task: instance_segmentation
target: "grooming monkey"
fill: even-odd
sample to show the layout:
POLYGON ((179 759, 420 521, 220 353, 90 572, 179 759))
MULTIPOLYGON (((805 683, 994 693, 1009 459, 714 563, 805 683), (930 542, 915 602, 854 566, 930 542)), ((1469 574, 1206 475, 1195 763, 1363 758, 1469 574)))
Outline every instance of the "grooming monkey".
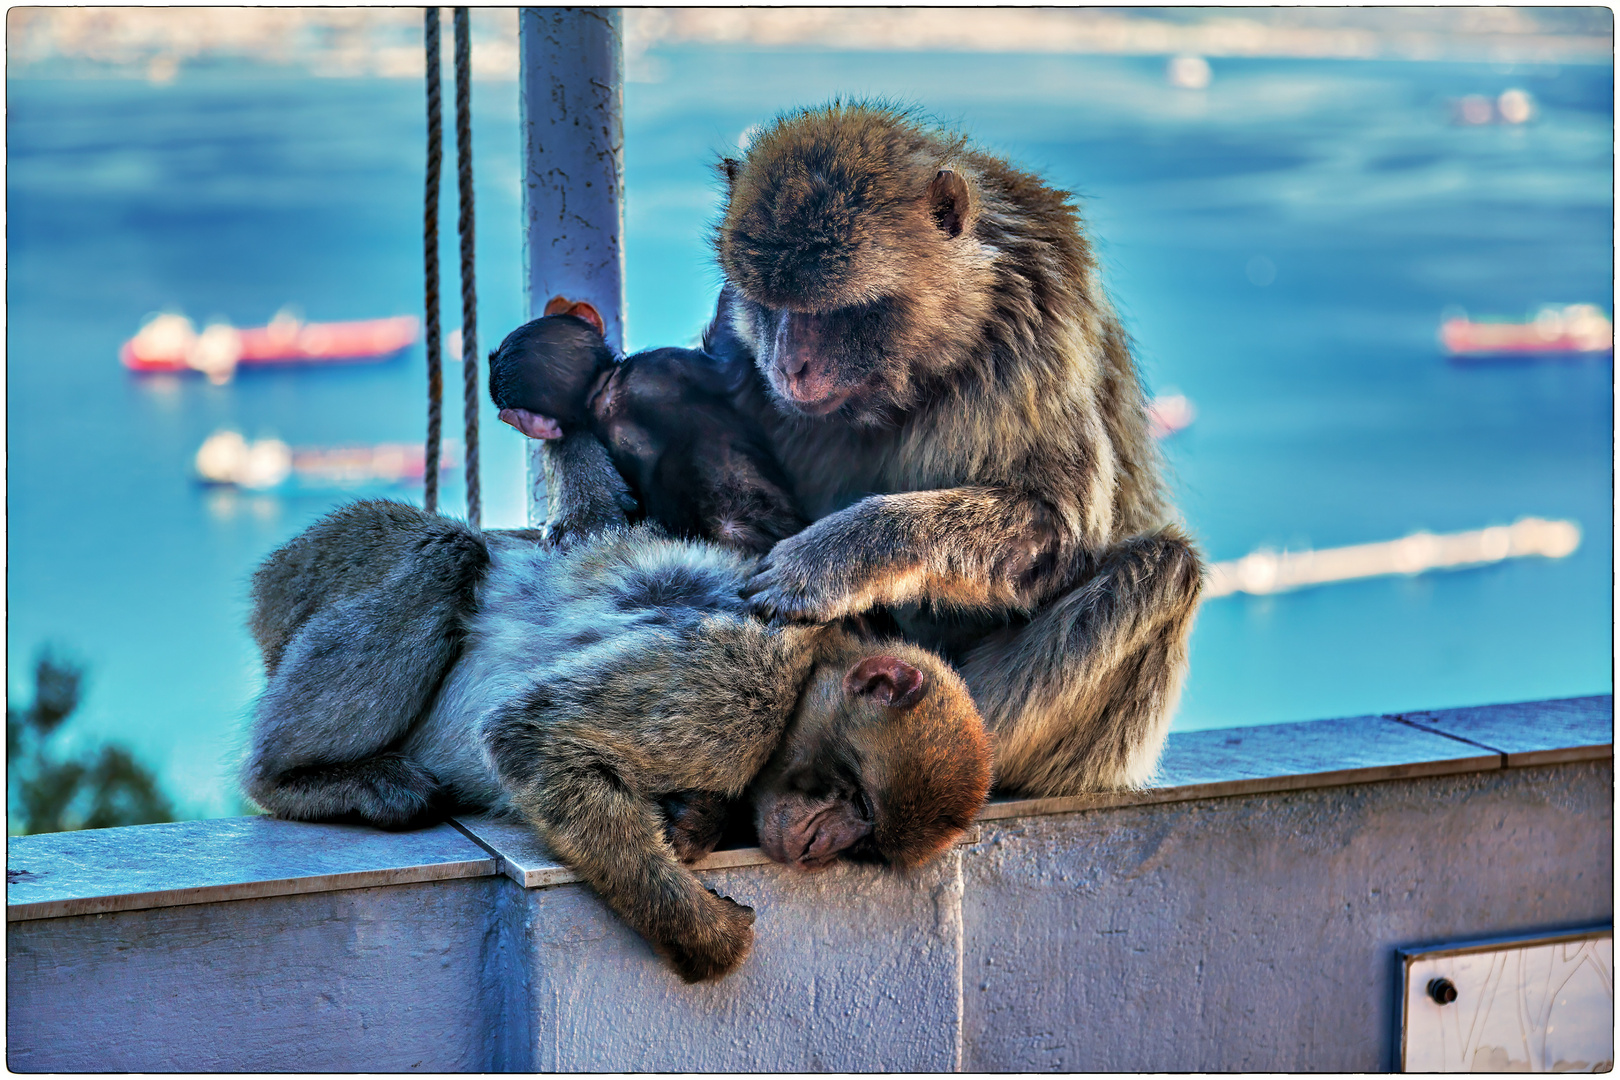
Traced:
POLYGON ((736 402, 763 425, 812 526, 780 542, 760 563, 747 588, 755 612, 784 619, 823 622, 878 607, 894 613, 910 638, 955 662, 994 736, 997 787, 1042 796, 1141 785, 1154 771, 1185 669, 1187 643, 1201 585, 1202 563, 1167 504, 1130 344, 1099 283, 1096 260, 1068 195, 900 109, 836 104, 783 115, 751 143, 743 159, 722 162, 728 197, 713 240, 726 282, 708 347, 756 365, 736 402))
POLYGON ((722 161, 728 196, 713 241, 726 282, 697 363, 717 366, 738 380, 735 404, 764 428, 810 526, 783 540, 760 562, 746 590, 758 614, 814 624, 865 611, 897 620, 908 639, 940 652, 958 667, 994 736, 998 788, 1043 796, 1141 785, 1154 771, 1186 665, 1187 642, 1201 587, 1202 563, 1166 501, 1130 344, 1100 285, 1096 263, 1070 196, 900 109, 835 104, 784 115, 753 140, 743 159, 722 161))
POLYGON ((338 510, 271 555, 255 575, 252 628, 264 654, 269 683, 257 707, 245 785, 249 794, 277 816, 309 820, 362 820, 390 829, 428 823, 461 806, 518 813, 690 982, 720 977, 742 961, 752 944, 752 910, 708 892, 682 863, 705 855, 719 838, 717 815, 727 800, 751 796, 761 848, 773 859, 809 871, 846 857, 909 868, 935 856, 970 824, 989 791, 990 751, 980 718, 960 677, 927 650, 899 642, 876 642, 838 626, 770 626, 746 614, 739 592, 753 560, 714 545, 671 539, 645 526, 625 529, 626 490, 596 438, 584 432, 548 445, 555 543, 540 542, 532 529, 483 533, 397 502, 360 502, 338 510), (674 804, 677 819, 667 824, 659 804, 674 804))
POLYGON ((533 438, 556 438, 575 431, 592 431, 602 441, 639 504, 642 516, 677 536, 712 540, 748 553, 760 554, 804 526, 779 465, 772 457, 762 428, 729 403, 737 379, 694 350, 652 349, 616 361, 602 337, 602 319, 592 305, 556 297, 546 307, 547 314, 512 331, 489 357, 489 390, 503 420, 533 438))

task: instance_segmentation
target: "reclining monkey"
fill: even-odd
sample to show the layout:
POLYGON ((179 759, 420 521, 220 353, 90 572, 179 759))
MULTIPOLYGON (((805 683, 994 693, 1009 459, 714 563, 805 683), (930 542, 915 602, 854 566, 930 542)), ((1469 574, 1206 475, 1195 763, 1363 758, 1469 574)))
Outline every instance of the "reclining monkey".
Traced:
POLYGON ((398 502, 361 502, 339 510, 269 556, 254 578, 252 627, 269 679, 257 709, 244 787, 272 814, 303 820, 362 820, 390 829, 428 823, 461 806, 519 813, 688 981, 716 978, 737 967, 752 946, 752 910, 708 892, 681 862, 704 855, 718 837, 700 810, 667 833, 659 799, 691 791, 720 797, 753 796, 761 848, 772 858, 801 869, 819 869, 843 855, 908 868, 939 854, 972 820, 988 795, 991 756, 980 718, 962 681, 937 656, 901 642, 874 642, 836 625, 773 627, 746 615, 739 591, 753 560, 712 544, 671 539, 648 527, 624 528, 626 489, 595 438, 584 432, 551 447, 552 533, 571 542, 545 543, 531 530, 479 532, 398 502))

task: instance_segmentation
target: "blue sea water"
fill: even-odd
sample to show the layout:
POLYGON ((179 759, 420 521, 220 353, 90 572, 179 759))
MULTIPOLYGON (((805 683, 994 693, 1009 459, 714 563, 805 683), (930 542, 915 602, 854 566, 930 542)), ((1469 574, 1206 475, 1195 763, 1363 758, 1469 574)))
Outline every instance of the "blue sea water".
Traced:
MULTIPOLYGON (((1210 558, 1234 559, 1258 547, 1321 547, 1502 524, 1526 515, 1577 520, 1583 544, 1565 560, 1524 559, 1479 570, 1354 582, 1272 597, 1212 599, 1200 614, 1178 728, 1189 729, 1609 691, 1612 686, 1612 366, 1608 360, 1458 366, 1441 359, 1434 336, 1443 310, 1520 317, 1542 302, 1608 302, 1612 294, 1612 71, 1608 66, 1512 67, 1478 64, 1216 60, 1207 91, 1170 88, 1160 58, 839 53, 677 47, 635 60, 625 95, 629 345, 685 343, 703 323, 717 282, 705 244, 717 197, 709 162, 776 110, 844 94, 911 101, 1077 193, 1151 389, 1188 394, 1199 418, 1166 444, 1177 502, 1210 558), (1539 114, 1526 126, 1452 127, 1447 100, 1512 87, 1531 92, 1539 114)), ((188 815, 235 813, 231 768, 260 678, 245 626, 247 580, 258 560, 342 497, 229 493, 195 486, 189 465, 201 440, 222 426, 299 445, 417 439, 422 431, 424 360, 419 348, 388 364, 304 372, 244 372, 223 388, 192 377, 131 377, 115 353, 147 313, 168 307, 251 326, 292 302, 311 320, 362 318, 420 311, 423 111, 418 81, 328 79, 247 64, 186 69, 176 81, 8 79, 7 506, 8 693, 26 697, 35 650, 52 641, 89 665, 90 689, 68 737, 122 739, 155 766, 188 815)), ((521 317, 517 100, 513 83, 480 83, 474 89, 481 341, 495 341, 521 317)), ((522 522, 521 440, 483 409, 485 524, 522 522)), ((453 185, 446 176, 446 327, 456 326, 453 185)))

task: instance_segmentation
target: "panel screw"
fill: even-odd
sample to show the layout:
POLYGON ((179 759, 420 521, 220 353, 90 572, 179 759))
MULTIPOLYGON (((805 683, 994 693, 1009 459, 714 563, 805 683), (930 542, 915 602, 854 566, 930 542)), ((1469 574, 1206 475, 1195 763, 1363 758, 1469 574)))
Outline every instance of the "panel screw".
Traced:
POLYGON ((1438 1004, 1443 1006, 1455 1001, 1458 995, 1457 987, 1448 979, 1443 977, 1438 977, 1431 980, 1427 985, 1426 990, 1429 996, 1438 1004))

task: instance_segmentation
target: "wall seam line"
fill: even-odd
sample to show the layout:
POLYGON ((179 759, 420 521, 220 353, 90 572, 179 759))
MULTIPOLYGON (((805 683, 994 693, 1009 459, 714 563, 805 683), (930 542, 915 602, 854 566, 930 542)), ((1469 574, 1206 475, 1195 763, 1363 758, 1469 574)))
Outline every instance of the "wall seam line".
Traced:
POLYGON ((955 1010, 956 1014, 955 1033, 955 1045, 952 1065, 953 1071, 960 1073, 964 1069, 965 1035, 965 889, 966 884, 965 865, 968 853, 966 848, 958 848, 955 862, 956 884, 956 902, 955 1010))
POLYGON ((1508 753, 1498 748, 1452 733, 1407 720, 1403 714, 1383 714, 1382 719, 1389 720, 1411 728, 1494 753, 1499 756, 1499 768, 1508 769, 1508 753))
POLYGON ((510 878, 512 868, 502 853, 459 822, 453 817, 446 819, 450 825, 490 855, 495 861, 496 865, 495 876, 504 876, 510 878))

